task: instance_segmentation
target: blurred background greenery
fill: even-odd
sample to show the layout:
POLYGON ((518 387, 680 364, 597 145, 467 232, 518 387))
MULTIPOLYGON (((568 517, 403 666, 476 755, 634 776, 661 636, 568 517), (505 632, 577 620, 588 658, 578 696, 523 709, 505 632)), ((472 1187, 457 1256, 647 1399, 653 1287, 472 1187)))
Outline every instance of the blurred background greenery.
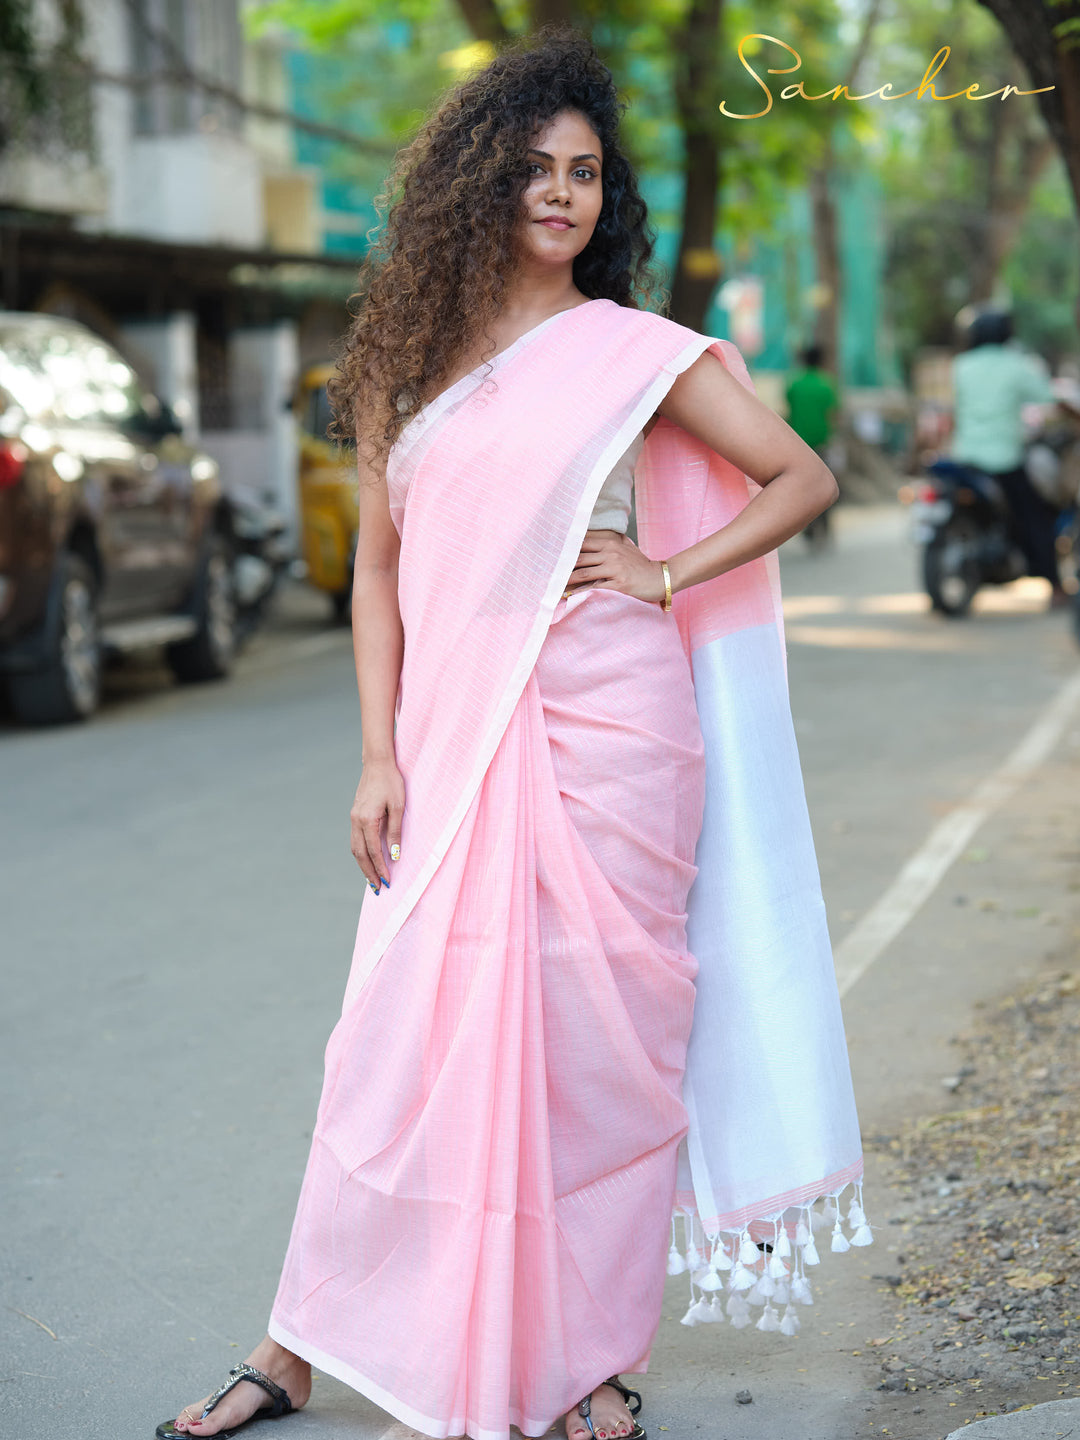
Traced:
MULTIPOLYGON (((715 334, 728 330, 724 285, 744 274, 762 277, 764 296, 759 365, 772 369, 790 363, 798 346, 815 337, 850 385, 872 385, 906 380, 920 347, 951 344, 954 316, 967 304, 1001 299, 1015 306, 1018 335, 1055 364, 1076 351, 1080 258, 1077 212, 1080 135, 1063 129, 1061 89, 1080 84, 1080 7, 1031 0, 1024 39, 1005 30, 991 7, 972 0, 811 0, 796 8, 770 0, 630 0, 626 3, 513 3, 353 0, 255 0, 244 9, 249 34, 291 36, 305 112, 344 117, 361 132, 404 141, 450 79, 491 56, 500 41, 555 19, 568 19, 589 32, 629 99, 625 140, 640 171, 669 272, 674 318, 715 334), (943 45, 950 51, 933 83, 938 95, 953 95, 977 81, 983 93, 1007 84, 1033 91, 1053 71, 1056 91, 1040 96, 833 100, 827 92, 844 83, 855 96, 891 83, 894 93, 916 88, 943 45), (768 80, 774 99, 770 112, 756 120, 729 120, 718 107, 746 114, 761 110, 766 96, 739 60, 740 41, 747 40, 743 52, 758 73, 796 64, 780 40, 802 59, 792 74, 768 80), (798 81, 821 100, 779 99, 780 86, 798 81)), ((375 192, 383 176, 380 164, 315 140, 312 148, 340 184, 375 192)))
POLYGON ((122 347, 231 475, 277 474, 282 497, 297 459, 279 417, 298 374, 331 357, 393 155, 456 80, 487 61, 504 41, 566 19, 590 35, 628 100, 623 134, 650 208, 674 320, 740 345, 763 397, 780 408, 785 380, 806 343, 819 342, 861 439, 878 445, 911 429, 912 404, 948 405, 948 358, 958 342, 957 316, 989 303, 1012 307, 1017 337, 1059 373, 1080 377, 1080 0, 806 0, 797 7, 766 0, 222 0, 0 0, 0 300, 7 309, 45 310, 83 320, 122 347))

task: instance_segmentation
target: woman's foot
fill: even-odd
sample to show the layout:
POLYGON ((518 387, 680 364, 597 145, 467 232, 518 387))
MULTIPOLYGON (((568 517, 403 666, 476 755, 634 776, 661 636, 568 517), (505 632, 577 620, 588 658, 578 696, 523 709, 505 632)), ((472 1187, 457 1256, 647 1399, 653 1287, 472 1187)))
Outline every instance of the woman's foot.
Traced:
MULTIPOLYGON (((592 1392, 590 1416, 597 1440, 613 1440, 631 1435, 634 1429, 634 1422, 627 1405, 620 1394, 611 1386, 603 1384, 592 1392)), ((566 1415, 566 1429, 568 1440, 592 1440, 587 1422, 575 1408, 566 1415)))
MULTIPOLYGON (((174 1423, 177 1432, 203 1437, 215 1436, 220 1431, 239 1425, 253 1416, 258 1409, 272 1406, 270 1396, 259 1386, 246 1379, 238 1384, 221 1399, 204 1421, 199 1420, 208 1397, 185 1407, 174 1423)), ((311 1388, 311 1366, 267 1336, 247 1358, 247 1363, 261 1371, 286 1391, 294 1409, 299 1409, 308 1401, 311 1388)))

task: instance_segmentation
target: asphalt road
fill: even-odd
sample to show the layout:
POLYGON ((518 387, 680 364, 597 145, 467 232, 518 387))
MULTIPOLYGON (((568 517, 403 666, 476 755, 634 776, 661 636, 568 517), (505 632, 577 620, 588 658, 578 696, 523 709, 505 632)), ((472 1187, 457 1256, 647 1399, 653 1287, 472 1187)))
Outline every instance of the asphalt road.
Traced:
MULTIPOLYGON (((318 1097, 324 1044, 339 1010, 364 883, 348 851, 348 810, 359 771, 360 739, 348 633, 326 629, 317 601, 295 595, 224 685, 175 689, 155 666, 131 667, 112 679, 105 708, 89 726, 35 732, 0 726, 0 936, 7 979, 0 1051, 6 1113, 0 1237, 0 1434, 20 1440, 150 1440, 156 1423, 211 1388, 262 1334, 293 1212, 318 1097)), ((793 706, 833 936, 839 946, 937 824, 994 772, 1076 671, 1079 656, 1062 616, 1046 614, 1040 581, 984 596, 970 621, 950 624, 926 613, 901 516, 888 509, 840 513, 836 549, 811 557, 795 541, 783 554, 793 706)), ((975 841, 844 1000, 864 1132, 941 1103, 949 1040, 974 1005, 1043 963, 1058 934, 1040 921, 1006 923, 978 907, 979 886, 1036 900, 1041 916, 1062 909, 1050 814, 1076 779, 1080 734, 1071 720, 1028 785, 987 819, 975 841)), ((824 1259, 819 1304, 798 1339, 675 1323, 686 1303, 677 1278, 645 1386, 648 1430, 735 1440, 848 1440, 855 1435, 936 1436, 951 1428, 933 1408, 878 1396, 876 1367, 859 1343, 887 1323, 887 1290, 872 1279, 897 1263, 868 1191, 876 1248, 824 1259), (755 1403, 736 1407, 733 1392, 749 1385, 755 1403)), ((411 1433, 342 1385, 320 1377, 310 1407, 286 1423, 296 1439, 402 1440, 411 1433)))

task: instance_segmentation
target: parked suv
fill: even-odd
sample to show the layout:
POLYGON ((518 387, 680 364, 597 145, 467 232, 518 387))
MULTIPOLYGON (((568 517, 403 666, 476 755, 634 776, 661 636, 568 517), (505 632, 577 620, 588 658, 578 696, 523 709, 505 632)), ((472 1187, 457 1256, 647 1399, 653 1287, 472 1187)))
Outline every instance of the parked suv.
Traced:
POLYGON ((235 646, 235 612, 227 511, 223 505, 216 463, 185 442, 169 409, 143 389, 134 371, 109 344, 81 324, 50 316, 0 312, 0 671, 16 718, 41 724, 85 718, 98 706, 104 655, 162 643, 175 676, 187 682, 223 677, 230 668, 235 646))

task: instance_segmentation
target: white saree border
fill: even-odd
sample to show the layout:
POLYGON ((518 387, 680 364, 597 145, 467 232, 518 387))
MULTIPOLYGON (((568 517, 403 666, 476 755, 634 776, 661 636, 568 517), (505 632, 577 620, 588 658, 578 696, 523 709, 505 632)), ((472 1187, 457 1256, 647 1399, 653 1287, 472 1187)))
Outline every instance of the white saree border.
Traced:
MULTIPOLYGON (((624 415, 592 465, 530 629, 503 690, 454 807, 418 867, 405 872, 405 884, 396 892, 382 892, 392 903, 382 910, 366 895, 343 1008, 347 1008, 413 908, 443 858, 474 797, 537 658, 555 608, 575 564, 601 486, 638 431, 642 429, 680 372, 691 364, 699 351, 694 343, 683 346, 672 362, 647 364, 648 381, 634 395, 624 415)), ((649 312, 632 310, 602 299, 590 303, 617 312, 619 322, 654 322, 665 327, 673 324, 649 312)), ((589 305, 562 313, 564 332, 571 315, 582 324, 589 305)), ((518 342, 495 360, 503 362, 520 351, 518 342)), ((496 373, 506 380, 507 364, 496 364, 496 373)), ((536 329, 547 330, 557 316, 536 329)), ((407 856, 403 831, 402 856, 407 856)), ((432 403, 439 408, 443 396, 432 403)), ((684 327, 672 326, 686 335, 684 327)), ((669 336, 667 350, 673 347, 669 336)))
MULTIPOLYGON (((764 1307, 758 1328, 793 1334, 799 1325, 792 1305, 812 1301, 805 1268, 817 1262, 812 1204, 862 1180, 862 1157, 830 947, 788 698, 776 554, 674 595, 673 614, 690 661, 706 754, 706 807, 688 906, 687 942, 700 967, 683 1093, 689 1120, 676 1199, 686 1229, 684 1252, 673 1243, 668 1269, 691 1276, 690 1324, 724 1318, 717 1294, 728 1272, 728 1316, 736 1326, 749 1323, 751 1304, 764 1307)), ((737 348, 653 314, 597 299, 544 321, 492 362, 496 393, 485 399, 488 374, 464 378, 419 416, 388 465, 392 512, 402 538, 399 591, 407 639, 395 741, 407 786, 401 860, 395 865, 393 888, 364 898, 342 1016, 418 902, 469 811, 533 667, 577 556, 602 482, 678 377, 707 349, 752 390, 737 348), (404 681, 409 664, 452 685, 454 709, 404 681), (432 617, 455 599, 451 578, 461 574, 464 613, 446 622, 432 617), (506 486, 507 535, 499 533, 493 484, 506 486), (534 567, 526 581, 506 558, 516 548, 534 567), (543 415, 542 445, 527 421, 543 415)), ((663 417, 646 438, 635 472, 639 545, 655 559, 685 548, 728 522, 758 488, 728 461, 663 417)), ((832 1249, 871 1243, 858 1189, 849 1210, 850 1241, 834 1214, 832 1249)))

